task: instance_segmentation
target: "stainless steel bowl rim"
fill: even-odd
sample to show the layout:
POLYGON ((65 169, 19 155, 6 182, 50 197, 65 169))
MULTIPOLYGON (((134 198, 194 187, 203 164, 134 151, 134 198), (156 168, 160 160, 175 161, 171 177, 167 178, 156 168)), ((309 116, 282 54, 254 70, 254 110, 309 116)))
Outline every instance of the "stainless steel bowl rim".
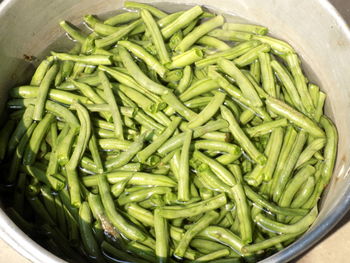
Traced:
MULTIPOLYGON (((328 215, 324 222, 311 229, 295 242, 281 251, 261 261, 264 263, 287 262, 301 254, 307 250, 327 234, 337 224, 350 208, 350 185, 348 185, 337 205, 332 210, 328 211, 328 215)), ((39 245, 28 237, 22 230, 18 228, 2 209, 0 209, 0 238, 2 239, 18 252, 29 260, 33 262, 60 263, 64 263, 65 261, 57 257, 39 245)), ((350 30, 347 24, 331 3, 327 0, 319 0, 320 5, 333 17, 344 34, 350 41, 350 30)), ((4 0, 0 5, 0 17, 9 9, 14 2, 11 0, 4 0)))

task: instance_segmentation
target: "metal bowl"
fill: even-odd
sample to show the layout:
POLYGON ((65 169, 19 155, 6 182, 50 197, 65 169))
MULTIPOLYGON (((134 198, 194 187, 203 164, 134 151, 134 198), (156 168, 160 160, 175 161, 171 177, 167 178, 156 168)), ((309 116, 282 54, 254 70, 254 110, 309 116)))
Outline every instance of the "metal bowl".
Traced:
MULTIPOLYGON (((310 0, 306 1, 292 0, 277 1, 273 0, 191 0, 191 5, 197 4, 207 6, 219 12, 235 14, 246 19, 251 22, 267 26, 273 35, 289 42, 302 57, 304 68, 308 77, 321 86, 328 96, 326 107, 326 113, 334 120, 339 132, 339 142, 338 156, 333 178, 322 199, 320 213, 316 221, 307 233, 290 246, 262 261, 263 262, 285 262, 290 260, 308 249, 332 229, 348 210, 350 203, 350 179, 349 175, 350 155, 350 64, 350 31, 346 24, 331 4, 325 0, 310 0)), ((110 0, 99 1, 83 0, 74 0, 70 1, 60 0, 51 1, 43 0, 4 0, 0 6, 0 110, 3 110, 7 95, 8 89, 21 80, 25 79, 28 72, 29 64, 23 58, 24 54, 36 56, 42 52, 63 33, 58 26, 58 22, 63 19, 79 24, 83 15, 91 13, 96 14, 108 12, 122 6, 122 1, 110 0)), ((0 208, 0 237, 20 253, 31 261, 53 263, 64 262, 33 241, 14 224, 0 208)), ((158 5, 170 12, 174 3, 184 3, 184 0, 168 1, 171 5, 163 2, 158 5)))

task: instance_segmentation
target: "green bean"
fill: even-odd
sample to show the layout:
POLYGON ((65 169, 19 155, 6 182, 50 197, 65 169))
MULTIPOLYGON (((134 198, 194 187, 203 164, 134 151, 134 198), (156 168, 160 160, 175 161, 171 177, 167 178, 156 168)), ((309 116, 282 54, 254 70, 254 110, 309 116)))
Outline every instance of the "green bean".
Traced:
MULTIPOLYGON (((88 98, 78 95, 56 89, 50 89, 48 92, 48 98, 60 102, 64 104, 72 104, 74 100, 75 101, 79 101, 83 103, 87 103, 89 102, 88 98)), ((28 99, 37 97, 39 92, 38 87, 32 86, 22 86, 11 89, 10 92, 11 97, 28 99)), ((23 105, 18 105, 21 106, 23 105)))
POLYGON ((76 129, 70 128, 68 132, 62 141, 62 143, 58 145, 56 150, 57 154, 58 161, 60 165, 64 165, 68 163, 72 144, 73 144, 73 141, 77 132, 76 129))
POLYGON ((190 65, 199 60, 202 59, 203 55, 202 51, 198 48, 193 48, 189 50, 176 56, 174 56, 172 57, 172 61, 167 67, 170 69, 178 68, 180 67, 184 67, 190 65))
POLYGON ((50 188, 47 186, 41 186, 40 188, 41 196, 43 197, 43 201, 46 208, 46 209, 53 220, 56 220, 56 209, 55 204, 54 197, 51 192, 50 188))
POLYGON ((290 206, 293 208, 297 208, 302 207, 311 196, 315 188, 315 184, 316 184, 314 176, 308 177, 302 189, 300 189, 292 201, 290 206))
POLYGON ((141 207, 135 203, 127 203, 129 204, 125 205, 125 209, 127 212, 128 213, 133 216, 147 226, 154 226, 154 218, 153 214, 149 211, 141 207))
POLYGON ((205 213, 199 220, 190 226, 190 227, 185 233, 183 237, 177 246, 174 252, 174 256, 181 258, 183 257, 188 246, 192 239, 200 232, 208 226, 215 220, 217 219, 219 215, 217 212, 213 211, 208 211, 210 212, 205 213))
POLYGON ((229 30, 220 29, 216 29, 208 33, 209 36, 212 36, 224 41, 231 41, 238 42, 251 40, 253 35, 249 33, 245 32, 229 30))
POLYGON ((225 99, 225 94, 217 91, 212 99, 202 111, 193 119, 188 123, 188 128, 192 129, 202 125, 215 115, 216 112, 218 111, 220 106, 221 106, 225 99))
POLYGON ((190 32, 180 43, 176 48, 177 51, 184 52, 190 48, 197 40, 212 30, 220 26, 224 23, 224 18, 221 16, 217 16, 203 23, 190 32))
POLYGON ((10 141, 6 140, 4 141, 8 141, 8 152, 11 154, 15 149, 18 144, 22 138, 22 137, 26 132, 27 129, 31 126, 33 121, 32 116, 32 115, 34 111, 34 106, 32 105, 28 105, 20 121, 15 129, 12 133, 10 137, 8 138, 9 140, 10 141))
POLYGON ((320 122, 325 131, 327 140, 324 151, 324 166, 323 171, 322 178, 324 185, 327 185, 332 175, 333 170, 334 168, 337 151, 338 138, 338 134, 336 129, 332 121, 325 116, 321 116, 320 122))
POLYGON ((167 262, 167 260, 169 252, 169 236, 167 220, 160 215, 160 213, 159 209, 155 209, 154 214, 154 225, 156 242, 156 246, 155 251, 157 259, 157 262, 161 263, 163 262, 167 262))
POLYGON ((285 163, 284 163, 282 172, 276 176, 276 184, 274 188, 274 192, 273 199, 276 202, 278 202, 283 193, 283 192, 288 181, 294 168, 298 158, 300 155, 307 138, 307 133, 303 130, 298 133, 298 134, 291 150, 289 153, 288 158, 285 163))
POLYGON ((33 120, 41 120, 44 111, 45 105, 45 101, 47 97, 51 83, 52 83, 58 71, 58 66, 57 64, 53 64, 49 70, 48 70, 39 86, 38 91, 37 99, 35 104, 33 116, 33 120))
POLYGON ((146 4, 135 2, 130 1, 126 1, 125 3, 124 1, 124 7, 129 8, 134 8, 143 10, 147 10, 155 16, 160 19, 167 17, 167 14, 164 12, 152 6, 146 4))
POLYGON ((215 89, 219 88, 219 85, 214 81, 210 79, 206 78, 204 79, 202 79, 194 83, 183 93, 179 96, 180 100, 182 101, 186 101, 192 98, 197 96, 215 89))
POLYGON ((183 103, 188 107, 191 108, 202 108, 206 106, 210 101, 212 98, 212 96, 201 96, 187 101, 183 103))
MULTIPOLYGON (((131 174, 132 176, 128 183, 138 185, 149 185, 158 186, 173 187, 177 185, 172 179, 167 177, 163 175, 159 175, 140 172, 126 171, 119 171, 107 173, 107 177, 108 181, 112 184, 118 183, 127 179, 131 174)), ((83 177, 82 180, 84 184, 88 187, 95 186, 97 183, 97 176, 93 175, 94 176, 83 177)))
POLYGON ((193 131, 189 130, 185 132, 183 147, 182 145, 179 167, 178 172, 178 200, 183 201, 189 201, 190 197, 190 191, 189 164, 189 153, 192 137, 193 131))
POLYGON ((276 60, 271 60, 271 65, 273 69, 277 75, 279 79, 283 84, 283 85, 292 99, 293 103, 297 109, 302 110, 302 103, 299 94, 291 77, 286 68, 276 60))
POLYGON ((233 61, 237 66, 242 67, 246 66, 254 62, 257 58, 261 56, 261 54, 265 54, 270 51, 270 46, 266 44, 262 44, 250 50, 244 54, 237 58, 233 61))
POLYGON ((79 184, 79 180, 78 175, 76 170, 66 166, 67 179, 69 188, 70 197, 71 201, 71 205, 75 207, 79 208, 81 204, 81 192, 79 184))
POLYGON ((106 176, 102 174, 97 177, 98 184, 102 202, 106 212, 106 214, 109 219, 116 228, 119 231, 128 238, 132 240, 141 241, 145 240, 146 236, 138 229, 134 226, 125 221, 125 219, 116 211, 115 206, 110 193, 110 188, 106 176))
POLYGON ((215 226, 209 226, 199 233, 196 237, 202 237, 206 239, 213 240, 230 247, 232 249, 240 255, 242 255, 241 250, 244 245, 241 241, 239 237, 238 237, 233 233, 231 231, 221 227, 215 226))
POLYGON ((138 11, 136 12, 127 12, 113 16, 104 21, 104 24, 112 26, 114 26, 118 24, 121 24, 129 22, 137 19, 140 17, 140 13, 138 11))
POLYGON ((219 250, 210 253, 206 255, 200 257, 195 260, 194 262, 211 262, 213 260, 228 256, 230 253, 229 249, 227 248, 219 250))
POLYGON ((75 62, 82 63, 90 65, 101 65, 99 64, 106 65, 110 65, 112 64, 110 56, 102 55, 89 55, 85 56, 81 55, 74 55, 66 53, 62 53, 52 52, 52 55, 60 60, 66 61, 66 60, 75 62))
POLYGON ((296 168, 298 168, 304 164, 306 162, 311 159, 311 158, 316 152, 320 150, 324 147, 326 143, 326 139, 324 138, 318 138, 320 139, 316 139, 309 144, 303 151, 300 155, 296 164, 296 168))
POLYGON ((42 121, 40 121, 36 128, 35 128, 31 137, 28 143, 28 145, 24 153, 23 160, 23 164, 28 165, 33 164, 39 151, 39 150, 42 140, 47 132, 54 118, 53 114, 47 113, 44 117, 42 121))
POLYGON ((89 97, 87 98, 96 104, 102 104, 106 103, 105 100, 100 97, 89 85, 72 80, 74 79, 69 79, 69 83, 70 82, 79 89, 84 96, 89 97))
POLYGON ((146 159, 151 155, 158 150, 160 146, 164 144, 164 143, 174 132, 179 124, 181 120, 181 118, 177 117, 175 117, 171 123, 161 135, 156 138, 153 142, 138 153, 137 152, 137 157, 140 162, 145 162, 146 159))
POLYGON ((136 90, 144 94, 153 101, 157 103, 159 108, 161 109, 164 105, 163 106, 162 102, 158 96, 154 94, 150 91, 137 83, 132 77, 128 75, 113 69, 101 65, 99 68, 100 69, 107 72, 109 74, 119 82, 125 85, 126 86, 131 87, 136 90))
POLYGON ((99 77, 101 82, 103 86, 105 96, 108 103, 111 109, 113 121, 114 123, 114 130, 116 137, 123 140, 124 139, 123 134, 123 121, 122 121, 118 105, 113 94, 111 85, 108 79, 103 71, 99 71, 99 77))
POLYGON ((117 258, 127 262, 132 262, 147 263, 148 261, 143 260, 139 258, 133 256, 122 250, 118 249, 109 243, 105 241, 103 241, 101 245, 101 247, 105 254, 106 252, 112 256, 112 258, 117 258))
POLYGON ((271 132, 276 128, 280 127, 284 127, 288 125, 287 119, 283 118, 284 119, 280 119, 268 122, 263 123, 263 124, 248 128, 245 130, 250 137, 255 137, 264 135, 271 132))
POLYGON ((258 54, 258 58, 260 62, 261 74, 261 79, 263 88, 266 92, 268 94, 273 97, 277 97, 277 91, 275 85, 274 76, 272 71, 270 55, 266 53, 261 52, 258 54))
POLYGON ((144 259, 148 261, 149 262, 156 262, 156 256, 154 253, 153 249, 150 248, 144 245, 134 241, 131 241, 127 246, 128 251, 132 252, 133 253, 139 257, 144 259))
POLYGON ((30 83, 31 86, 39 86, 41 83, 44 77, 51 66, 53 62, 53 57, 50 56, 41 62, 34 73, 30 83))
POLYGON ((260 63, 258 59, 255 60, 255 61, 251 63, 250 68, 250 73, 253 77, 257 83, 260 83, 261 78, 261 74, 260 63))
POLYGON ((185 66, 184 70, 183 71, 183 76, 176 88, 176 89, 179 93, 183 93, 189 86, 192 81, 193 75, 192 70, 190 66, 185 66))
POLYGON ((176 46, 182 41, 183 37, 183 32, 180 30, 178 31, 172 35, 169 39, 169 43, 168 44, 171 50, 175 50, 176 46))
POLYGON ((193 157, 204 163, 208 165, 219 178, 225 183, 230 186, 232 186, 236 184, 236 181, 232 174, 223 166, 221 164, 207 156, 198 151, 196 151, 193 153, 193 157))
POLYGON ((218 59, 222 57, 231 60, 236 58, 244 54, 250 50, 256 47, 261 43, 257 41, 248 41, 239 44, 229 49, 219 52, 212 54, 201 60, 196 62, 195 65, 200 68, 203 67, 213 64, 216 64, 218 59))
MULTIPOLYGON (((142 20, 138 19, 140 20, 137 20, 124 27, 120 28, 119 30, 112 34, 100 39, 95 40, 95 44, 97 48, 103 48, 107 46, 111 45, 117 42, 132 31, 134 29, 141 24, 142 20)), ((106 65, 111 65, 109 64, 108 64, 106 65)))
POLYGON ((237 157, 235 157, 237 160, 240 155, 241 157, 241 149, 237 145, 228 143, 226 142, 215 141, 205 140, 198 140, 194 142, 194 148, 197 149, 203 149, 216 151, 225 152, 230 154, 237 157))
POLYGON ((314 118, 317 122, 319 122, 323 114, 323 109, 326 97, 326 94, 322 92, 319 92, 318 100, 316 105, 316 109, 315 113, 314 118))
POLYGON ((91 15, 85 15, 84 18, 85 23, 96 33, 103 36, 107 36, 112 34, 120 30, 120 27, 116 27, 104 24, 104 23, 95 17, 91 15))
POLYGON ((222 206, 226 204, 227 202, 226 198, 224 194, 220 194, 214 197, 203 201, 188 205, 180 206, 165 206, 161 208, 160 209, 160 215, 164 217, 164 218, 171 219, 187 217, 194 216, 213 210, 222 206))
POLYGON ((13 131, 15 125, 15 121, 13 120, 8 120, 0 132, 0 160, 3 160, 5 157, 8 144, 10 136, 13 131))
POLYGON ((100 197, 101 196, 90 193, 88 195, 88 202, 91 209, 92 215, 93 213, 94 218, 100 222, 102 227, 104 231, 119 241, 122 241, 120 235, 114 228, 112 224, 107 217, 100 197))
POLYGON ((118 45, 120 45, 126 48, 127 49, 139 58, 143 60, 150 68, 154 70, 162 77, 164 76, 167 70, 163 65, 150 54, 140 46, 132 42, 128 41, 118 41, 118 45))
POLYGON ((240 128, 232 113, 225 107, 221 105, 221 112, 224 119, 228 121, 230 130, 233 135, 237 140, 241 146, 253 160, 259 164, 264 165, 266 162, 266 158, 263 154, 258 151, 254 145, 240 128))
POLYGON ((53 220, 44 206, 37 196, 31 197, 27 195, 27 200, 35 212, 47 223, 53 226, 55 224, 53 220))
POLYGON ((98 145, 104 150, 121 150, 126 151, 130 147, 132 143, 128 141, 124 141, 117 139, 99 139, 98 141, 98 145))
POLYGON ((293 199, 298 190, 303 188, 305 183, 309 177, 311 177, 315 172, 315 168, 311 166, 305 166, 292 178, 286 187, 284 192, 281 197, 279 201, 279 205, 283 207, 288 207, 290 206, 293 199))
MULTIPOLYGON (((206 125, 197 127, 198 128, 193 129, 193 138, 197 138, 209 133, 209 132, 221 129, 227 127, 227 122, 223 120, 218 120, 216 121, 212 121, 207 123, 206 125)), ((179 147, 183 144, 184 137, 184 133, 175 136, 170 139, 166 142, 157 150, 159 154, 163 155, 178 148, 179 147)))
POLYGON ((243 245, 244 244, 248 244, 252 242, 253 240, 253 232, 251 219, 250 210, 249 210, 245 192, 243 186, 239 183, 238 183, 230 189, 237 208, 237 216, 240 223, 240 232, 243 245))
POLYGON ((271 46, 272 50, 277 54, 281 54, 282 55, 286 54, 290 54, 294 53, 294 49, 287 43, 281 40, 268 36, 253 35, 252 38, 252 39, 260 41, 263 43, 265 43, 271 46))
POLYGON ((276 205, 273 203, 268 202, 265 198, 253 191, 249 186, 245 185, 244 188, 246 194, 249 199, 256 204, 264 208, 273 213, 282 215, 291 216, 302 216, 307 214, 307 210, 303 209, 290 208, 284 207, 280 207, 276 205))
POLYGON ((162 96, 162 99, 171 107, 182 116, 188 120, 190 121, 192 119, 197 117, 197 114, 191 110, 189 109, 184 105, 179 100, 172 92, 170 92, 162 96))
POLYGON ((295 234, 306 231, 311 224, 313 223, 317 216, 318 215, 318 211, 316 205, 312 210, 299 221, 296 223, 289 225, 283 224, 276 221, 274 221, 268 218, 262 214, 258 214, 255 218, 255 221, 262 227, 270 231, 275 232, 282 234, 295 234))
POLYGON ((265 35, 268 33, 268 29, 267 28, 263 26, 246 24, 232 23, 226 23, 223 25, 223 29, 226 30, 240 31, 254 34, 261 35, 265 35))
POLYGON ((124 66, 127 68, 130 73, 139 84, 143 86, 150 91, 157 94, 162 95, 167 93, 168 91, 169 90, 162 85, 157 83, 150 79, 144 74, 133 60, 130 55, 128 51, 124 48, 123 47, 119 47, 120 53, 120 55, 123 61, 124 66))
POLYGON ((298 92, 300 96, 301 101, 306 112, 309 116, 313 114, 315 109, 309 92, 305 81, 305 78, 301 70, 300 64, 298 56, 294 53, 291 53, 286 56, 286 60, 294 78, 295 85, 298 92))
POLYGON ((81 237, 87 254, 91 257, 95 258, 98 262, 103 262, 101 253, 98 245, 94 237, 91 224, 92 224, 92 217, 91 212, 89 206, 87 202, 83 202, 80 208, 79 213, 79 224, 81 232, 81 237))
POLYGON ((230 49, 230 46, 228 45, 224 42, 214 37, 208 36, 204 36, 199 39, 198 39, 197 43, 200 44, 207 46, 213 47, 215 49, 219 51, 224 51, 230 49))
POLYGON ((132 193, 126 193, 121 195, 118 199, 119 206, 120 205, 124 205, 131 202, 138 202, 144 200, 145 200, 153 195, 157 194, 161 195, 167 193, 171 191, 171 189, 172 188, 159 186, 160 187, 153 187, 149 189, 146 188, 141 190, 136 191, 132 193))
POLYGON ((313 136, 316 137, 324 137, 325 135, 323 131, 318 126, 318 125, 306 116, 291 107, 279 100, 269 97, 266 99, 266 103, 270 110, 278 115, 279 115, 286 118, 290 121, 294 123, 298 126, 302 128, 313 136))
POLYGON ((183 13, 177 18, 172 22, 166 26, 161 30, 162 35, 167 39, 168 38, 175 33, 181 29, 185 27, 200 15, 204 12, 200 6, 196 6, 190 9, 189 9, 183 13))
POLYGON ((303 232, 298 232, 300 233, 295 233, 279 235, 276 236, 265 240, 255 244, 245 246, 242 248, 242 252, 245 253, 251 253, 267 249, 281 243, 295 238, 303 232))
POLYGON ((69 33, 69 36, 80 43, 83 43, 85 40, 85 36, 80 32, 74 28, 70 24, 65 21, 62 21, 59 23, 61 27, 65 30, 68 35, 69 33))
POLYGON ((76 147, 75 147, 71 156, 71 157, 65 167, 69 170, 73 170, 77 168, 79 162, 83 155, 85 150, 87 147, 91 134, 91 125, 90 118, 88 112, 84 107, 77 103, 74 105, 77 111, 78 116, 81 123, 81 128, 78 136, 77 141, 76 147))
POLYGON ((183 35, 185 36, 189 34, 197 25, 199 20, 199 18, 198 18, 194 20, 187 26, 187 27, 183 29, 183 35))
POLYGON ((144 23, 149 33, 153 43, 155 46, 158 55, 162 64, 168 63, 170 60, 169 55, 166 49, 164 41, 160 30, 157 24, 150 13, 150 12, 145 9, 144 9, 142 10, 141 11, 141 16, 144 23))
POLYGON ((127 150, 123 152, 119 155, 116 157, 106 161, 105 164, 105 168, 108 170, 112 170, 120 167, 126 164, 131 160, 132 160, 137 153, 143 148, 144 136, 146 135, 142 135, 134 141, 127 150))
POLYGON ((98 172, 101 173, 103 172, 103 166, 100 154, 99 155, 99 151, 96 138, 94 133, 93 130, 89 141, 89 142, 88 146, 94 161, 94 162, 96 165, 98 172))
POLYGON ((262 103, 256 91, 253 86, 240 70, 233 63, 228 60, 223 58, 219 58, 218 60, 218 64, 223 71, 227 74, 234 78, 238 85, 242 91, 243 95, 246 99, 250 101, 253 106, 258 107, 262 106, 262 103))

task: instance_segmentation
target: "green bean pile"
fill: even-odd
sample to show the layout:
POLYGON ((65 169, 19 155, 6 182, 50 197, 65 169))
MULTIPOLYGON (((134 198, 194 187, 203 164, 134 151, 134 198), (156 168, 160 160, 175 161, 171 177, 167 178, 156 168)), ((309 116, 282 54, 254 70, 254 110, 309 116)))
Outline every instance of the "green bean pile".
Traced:
POLYGON ((89 14, 83 18, 91 32, 87 33, 64 21, 60 23, 75 45, 67 52, 53 52, 40 63, 28 85, 11 88, 8 118, 0 133, 0 156, 9 171, 2 179, 8 186, 8 214, 27 233, 59 256, 71 262, 107 262, 112 258, 132 262, 254 262, 284 248, 305 232, 318 216, 317 203, 332 174, 336 156, 337 132, 330 119, 322 114, 326 95, 304 76, 298 56, 288 43, 266 35, 268 30, 263 26, 225 22, 224 17, 204 11, 199 5, 170 15, 150 5, 125 1, 126 10, 105 20, 89 14))

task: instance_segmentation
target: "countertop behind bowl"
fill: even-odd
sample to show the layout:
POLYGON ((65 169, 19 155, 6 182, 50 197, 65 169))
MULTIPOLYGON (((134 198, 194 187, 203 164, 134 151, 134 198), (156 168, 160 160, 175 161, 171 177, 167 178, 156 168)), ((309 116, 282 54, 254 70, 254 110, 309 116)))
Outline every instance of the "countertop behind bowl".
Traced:
MULTIPOLYGON (((277 35, 289 41, 303 57, 307 64, 313 66, 306 68, 322 87, 328 93, 332 103, 327 105, 328 114, 335 120, 340 132, 340 147, 337 165, 330 189, 323 203, 320 216, 313 228, 296 243, 272 257, 268 258, 263 262, 281 262, 294 257, 311 246, 315 242, 328 232, 331 227, 342 217, 347 210, 350 202, 350 197, 348 172, 350 151, 348 139, 350 134, 349 120, 350 82, 349 72, 350 68, 347 61, 350 61, 350 35, 349 30, 329 3, 324 0, 313 0, 303 1, 293 0, 283 1, 265 0, 263 5, 273 7, 267 10, 258 7, 259 1, 250 0, 240 1, 234 0, 230 1, 216 0, 215 5, 216 9, 235 7, 233 11, 238 9, 243 10, 238 15, 250 14, 249 20, 266 25, 277 35), (319 40, 322 43, 308 43, 308 39, 317 40, 317 36, 327 31, 329 35, 319 40), (291 29, 286 21, 290 20, 295 22, 297 18, 300 28, 291 29), (315 26, 316 23, 320 24, 318 30, 307 31, 310 25, 315 26), (318 49, 326 42, 332 49, 322 49, 325 54, 318 49), (286 14, 277 10, 299 10, 286 14), (269 10, 276 12, 274 16, 267 17, 269 10), (328 210, 336 204, 336 209, 328 210), (339 89, 337 93, 332 91, 332 89, 339 89), (341 91, 339 87, 347 87, 341 91), (344 74, 347 70, 348 74, 344 74)), ((40 249, 33 242, 27 243, 25 235, 9 222, 7 217, 0 212, 0 236, 19 252, 36 262, 62 262, 44 250, 40 249), (40 258, 32 253, 33 249, 41 250, 40 258), (3 224, 10 224, 5 228, 3 224)), ((327 257, 328 251, 335 252, 331 243, 327 246, 327 240, 321 243, 322 248, 317 257, 307 257, 297 260, 301 262, 325 262, 330 260, 341 262, 350 257, 350 252, 345 243, 339 242, 343 235, 338 240, 333 241, 333 246, 338 248, 339 254, 344 254, 342 258, 327 257)), ((10 48, 8 60, 13 61, 12 67, 23 65, 21 57, 11 57, 11 55, 27 51, 23 49, 16 51, 14 46, 9 46, 6 38, 1 38, 0 43, 0 60, 10 48)), ((10 7, 17 1, 5 1, 3 8, 0 12, 6 12, 7 7, 11 12, 7 13, 7 23, 0 24, 0 32, 4 32, 5 27, 13 24, 9 21, 14 21, 16 14, 10 7)), ((350 2, 346 0, 333 0, 342 14, 350 20, 350 2)), ((105 11, 114 6, 115 0, 103 1, 103 7, 96 2, 91 5, 90 1, 84 0, 85 4, 97 7, 88 10, 101 10, 105 11)), ((44 0, 25 0, 19 10, 24 12, 33 2, 40 12, 40 7, 48 3, 44 0)), ((56 31, 51 31, 49 35, 42 32, 37 32, 48 42, 53 39, 53 35, 59 33, 57 25, 56 31)), ((9 68, 2 68, 0 75, 0 87, 5 85, 2 81, 9 68)), ((11 263, 16 261, 6 256, 0 245, 1 258, 11 263)), ((209 6, 214 4, 211 0, 191 1, 191 4, 203 3, 209 6)), ((6 88, 0 89, 0 99, 4 97, 11 81, 7 81, 6 88)), ((31 47, 24 45, 28 49, 40 52, 41 45, 31 47)), ((342 234, 349 233, 350 224, 346 224, 345 229, 340 229, 342 234)), ((78 22, 81 16, 67 17, 74 22, 78 22)), ((56 19, 55 24, 59 21, 57 17, 48 15, 51 19, 56 19)), ((63 0, 57 0, 52 5, 63 3, 63 0)), ((25 262, 21 256, 17 262, 25 262)), ((19 76, 24 71, 18 71, 16 76, 19 76)), ((23 29, 17 28, 19 34, 23 29)), ((27 35, 28 39, 36 37, 27 35)), ((66 15, 63 9, 61 15, 66 15)), ((73 1, 73 5, 80 1, 73 1)), ((332 235, 329 240, 334 240, 332 235)), ((83 9, 80 13, 85 14, 83 9)), ((44 28, 49 26, 44 24, 44 28)))

